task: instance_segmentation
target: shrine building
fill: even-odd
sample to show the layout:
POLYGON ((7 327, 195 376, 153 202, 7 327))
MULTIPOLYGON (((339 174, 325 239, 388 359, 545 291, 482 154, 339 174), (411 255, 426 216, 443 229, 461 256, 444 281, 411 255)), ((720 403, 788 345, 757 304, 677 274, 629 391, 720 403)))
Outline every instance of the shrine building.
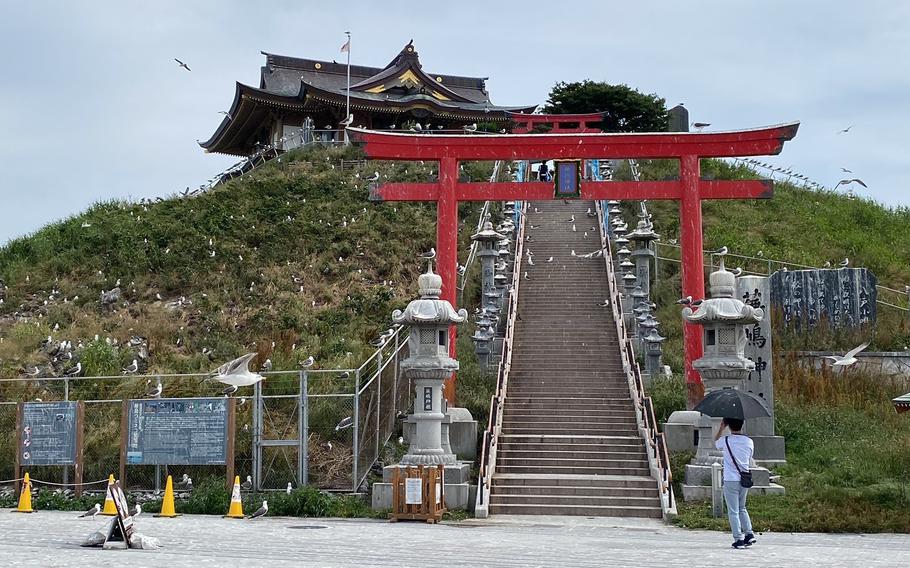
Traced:
MULTIPOLYGON (((210 139, 199 144, 208 152, 248 156, 262 146, 272 146, 282 150, 283 142, 308 124, 316 130, 334 131, 330 136, 341 137, 339 124, 345 117, 347 82, 347 64, 291 57, 262 52, 266 57, 258 88, 237 82, 233 102, 227 114, 210 139)), ((529 113, 534 111, 535 105, 505 107, 492 104, 483 77, 468 77, 424 71, 415 48, 412 41, 384 68, 350 65, 350 109, 354 116, 352 125, 375 130, 399 129, 420 124, 422 129, 439 130, 457 130, 474 123, 501 123, 504 128, 511 120, 510 113, 529 113)))

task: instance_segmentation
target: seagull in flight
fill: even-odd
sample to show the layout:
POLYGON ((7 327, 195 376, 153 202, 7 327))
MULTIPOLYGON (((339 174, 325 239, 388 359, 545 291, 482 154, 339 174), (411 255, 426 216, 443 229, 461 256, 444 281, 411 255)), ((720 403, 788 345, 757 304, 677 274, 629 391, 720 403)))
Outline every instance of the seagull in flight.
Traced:
POLYGON ((854 126, 855 125, 851 125, 843 129, 840 130, 836 133, 839 134, 844 133, 848 133, 854 126))
POLYGON ((709 127, 712 123, 697 122, 693 122, 692 125, 696 130, 700 131, 707 127, 709 127))
POLYGON ((177 63, 179 67, 186 69, 189 73, 191 70, 187 64, 176 58, 173 59, 177 62, 177 63))
POLYGON ((92 508, 88 510, 81 514, 78 518, 83 518, 90 517, 93 519, 100 513, 101 509, 100 504, 96 503, 92 508))
POLYGON ((849 351, 842 356, 834 355, 824 357, 833 361, 832 366, 849 366, 855 364, 858 360, 855 356, 869 346, 869 342, 864 342, 863 344, 849 351))
POLYGON ((850 179, 843 179, 839 181, 836 185, 834 189, 836 190, 839 186, 844 185, 849 185, 853 183, 857 183, 863 187, 868 189, 868 187, 861 179, 857 178, 850 179))
POLYGON ((255 519, 264 516, 268 513, 268 509, 267 500, 264 500, 261 507, 255 511, 252 515, 250 515, 249 519, 255 519))
POLYGON ((232 120, 232 115, 227 111, 220 111, 217 113, 225 115, 229 120, 232 120))
POLYGON ((853 173, 852 170, 850 170, 842 167, 840 168, 843 173, 853 173))
POLYGON ((342 419, 335 427, 336 432, 340 430, 348 428, 353 426, 353 418, 349 416, 342 419))
POLYGON ((240 387, 254 385, 266 378, 249 370, 249 362, 258 354, 254 353, 249 353, 224 364, 217 369, 211 378, 229 386, 231 388, 225 390, 227 395, 233 394, 240 387))

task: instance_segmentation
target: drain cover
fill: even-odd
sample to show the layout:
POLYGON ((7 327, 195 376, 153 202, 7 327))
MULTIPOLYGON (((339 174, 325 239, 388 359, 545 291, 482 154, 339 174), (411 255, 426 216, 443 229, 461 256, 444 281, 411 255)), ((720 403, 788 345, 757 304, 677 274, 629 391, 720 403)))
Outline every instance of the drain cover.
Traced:
POLYGON ((327 529, 328 527, 329 526, 321 525, 297 525, 293 526, 289 526, 288 528, 293 529, 327 529))

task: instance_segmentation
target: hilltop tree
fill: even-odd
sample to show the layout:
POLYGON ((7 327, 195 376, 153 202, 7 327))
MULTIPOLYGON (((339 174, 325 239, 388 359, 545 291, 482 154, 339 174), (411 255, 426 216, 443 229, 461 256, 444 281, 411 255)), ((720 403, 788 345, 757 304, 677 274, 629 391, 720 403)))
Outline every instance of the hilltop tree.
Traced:
POLYGON ((586 80, 572 83, 558 82, 551 90, 543 112, 558 114, 604 112, 604 118, 600 127, 607 132, 654 132, 666 130, 668 117, 664 99, 655 94, 645 94, 624 84, 616 85, 586 80))

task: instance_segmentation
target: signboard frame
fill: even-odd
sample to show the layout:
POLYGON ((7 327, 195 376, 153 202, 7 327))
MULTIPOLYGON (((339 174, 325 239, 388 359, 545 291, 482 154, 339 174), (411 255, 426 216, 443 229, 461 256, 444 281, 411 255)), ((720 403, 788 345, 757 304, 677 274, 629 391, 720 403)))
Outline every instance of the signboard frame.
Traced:
MULTIPOLYGON (((236 408, 236 399, 228 397, 226 401, 225 434, 225 461, 224 466, 226 470, 225 477, 228 490, 233 486, 233 481, 235 466, 236 408)), ((119 478, 125 487, 126 485, 127 450, 129 431, 129 409, 131 403, 145 401, 151 399, 125 399, 122 403, 121 415, 120 448, 120 459, 119 478)), ((215 397, 190 397, 185 400, 198 400, 202 398, 217 398, 215 397)), ((159 400, 183 400, 181 399, 155 399, 159 400)))
MULTIPOLYGON (((66 468, 70 466, 74 467, 74 491, 76 497, 81 497, 83 489, 84 431, 84 401, 50 401, 48 402, 74 404, 75 408, 74 425, 74 458, 72 463, 52 464, 34 464, 41 467, 61 467, 66 468)), ((19 402, 17 406, 15 427, 16 431, 16 447, 14 465, 15 479, 22 478, 23 469, 31 464, 22 464, 21 450, 24 445, 23 435, 24 431, 25 409, 25 404, 45 404, 47 403, 19 402)), ((20 482, 16 481, 15 486, 16 493, 21 492, 20 482)))
POLYGON ((581 197, 582 164, 581 160, 556 160, 554 163, 554 192, 555 198, 577 198, 581 197))

